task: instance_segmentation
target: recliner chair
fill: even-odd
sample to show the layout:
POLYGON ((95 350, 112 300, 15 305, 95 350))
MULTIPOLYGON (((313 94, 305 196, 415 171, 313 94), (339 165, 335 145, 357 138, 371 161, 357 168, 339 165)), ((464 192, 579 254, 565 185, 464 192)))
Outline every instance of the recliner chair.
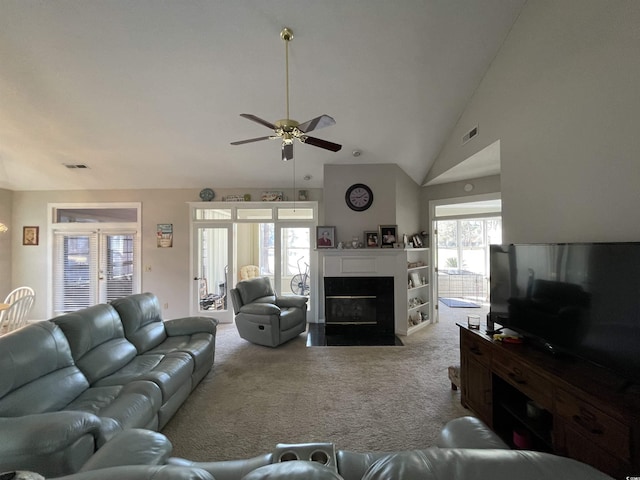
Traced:
POLYGON ((252 279, 241 281, 230 291, 235 317, 235 323, 241 338, 253 343, 265 346, 276 347, 297 336, 306 330, 307 297, 295 295, 277 297, 272 288, 268 277, 258 277, 252 279))

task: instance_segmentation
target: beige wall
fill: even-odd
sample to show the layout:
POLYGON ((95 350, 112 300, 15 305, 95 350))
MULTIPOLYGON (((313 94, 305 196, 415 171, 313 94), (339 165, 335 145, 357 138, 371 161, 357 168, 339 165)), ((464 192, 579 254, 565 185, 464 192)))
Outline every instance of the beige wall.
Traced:
POLYGON ((350 242, 355 235, 363 242, 363 232, 369 230, 377 230, 380 224, 398 224, 398 235, 416 233, 419 222, 419 194, 420 188, 404 171, 394 164, 358 164, 354 165, 325 165, 324 174, 324 218, 324 225, 335 226, 338 241, 350 242), (371 187, 374 197, 374 201, 371 207, 363 212, 355 212, 346 205, 345 198, 346 189, 354 183, 362 183, 371 187))
POLYGON ((501 147, 501 181, 504 241, 511 242, 580 241, 631 241, 640 239, 640 222, 635 221, 640 200, 640 138, 637 134, 637 120, 640 109, 640 75, 638 21, 640 17, 640 2, 633 0, 538 0, 529 1, 443 149, 426 180, 434 178, 499 139, 501 147), (465 145, 461 145, 460 138, 475 125, 479 125, 479 136, 465 145))
POLYGON ((0 235, 0 301, 2 301, 12 288, 11 285, 11 252, 13 243, 18 241, 13 239, 17 234, 12 222, 12 202, 13 194, 10 190, 0 189, 0 222, 6 225, 10 229, 5 233, 0 235))
MULTIPOLYGON (((11 288, 22 285, 32 286, 36 290, 37 300, 31 315, 32 319, 47 319, 50 302, 49 295, 49 279, 47 274, 50 246, 47 228, 48 203, 138 202, 142 203, 142 236, 141 259, 143 267, 151 267, 151 271, 142 273, 142 291, 150 291, 158 296, 162 305, 168 304, 168 308, 163 312, 164 318, 174 318, 189 314, 189 295, 193 280, 190 276, 189 213, 188 202, 199 201, 198 189, 175 189, 171 190, 107 190, 85 191, 10 192, 0 189, 0 216, 7 204, 5 198, 13 198, 11 208, 14 227, 11 237, 13 241, 12 247, 5 248, 6 239, 0 239, 1 263, 6 261, 8 251, 11 258, 11 280, 5 284, 0 296, 6 295, 11 288), (158 223, 172 223, 174 230, 173 248, 157 248, 156 231, 158 223), (22 247, 19 234, 23 225, 36 225, 40 227, 40 246, 22 247)), ((322 198, 322 190, 313 188, 310 192, 310 200, 316 201, 322 198)), ((241 193, 237 190, 216 190, 217 200, 226 194, 241 193)), ((242 190, 256 198, 260 198, 260 190, 242 190)))

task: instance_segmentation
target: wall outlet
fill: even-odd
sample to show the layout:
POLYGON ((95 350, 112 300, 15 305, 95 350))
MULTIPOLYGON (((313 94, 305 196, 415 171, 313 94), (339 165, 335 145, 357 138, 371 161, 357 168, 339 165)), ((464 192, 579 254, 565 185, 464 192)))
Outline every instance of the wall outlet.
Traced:
POLYGON ((150 272, 152 271, 152 267, 150 265, 146 265, 144 268, 145 273, 146 272, 150 272))
POLYGON ((169 304, 168 303, 164 303, 163 307, 164 307, 165 310, 169 308, 169 304))

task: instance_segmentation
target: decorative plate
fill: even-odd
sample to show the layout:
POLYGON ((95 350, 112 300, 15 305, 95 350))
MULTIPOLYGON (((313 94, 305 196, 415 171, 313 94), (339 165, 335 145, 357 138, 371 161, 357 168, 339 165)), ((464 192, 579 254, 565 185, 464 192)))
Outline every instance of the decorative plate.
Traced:
POLYGON ((202 201, 211 201, 214 199, 215 195, 214 191, 210 188, 205 188, 200 191, 199 195, 202 201))

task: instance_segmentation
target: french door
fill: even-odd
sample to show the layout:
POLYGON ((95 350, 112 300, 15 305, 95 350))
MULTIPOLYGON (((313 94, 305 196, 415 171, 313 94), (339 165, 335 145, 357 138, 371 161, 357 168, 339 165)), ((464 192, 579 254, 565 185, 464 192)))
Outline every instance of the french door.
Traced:
POLYGON ((234 225, 227 223, 202 223, 193 226, 192 232, 193 238, 192 251, 193 267, 192 265, 193 279, 196 287, 192 289, 191 302, 191 311, 201 316, 211 316, 223 323, 232 323, 233 315, 231 300, 228 294, 229 289, 233 286, 232 279, 233 270, 229 271, 234 259, 233 241, 234 225))
POLYGON ((53 293, 53 314, 57 315, 82 309, 100 303, 104 303, 120 297, 139 292, 138 270, 136 266, 138 262, 138 253, 136 233, 134 230, 100 230, 76 231, 54 230, 53 293))

